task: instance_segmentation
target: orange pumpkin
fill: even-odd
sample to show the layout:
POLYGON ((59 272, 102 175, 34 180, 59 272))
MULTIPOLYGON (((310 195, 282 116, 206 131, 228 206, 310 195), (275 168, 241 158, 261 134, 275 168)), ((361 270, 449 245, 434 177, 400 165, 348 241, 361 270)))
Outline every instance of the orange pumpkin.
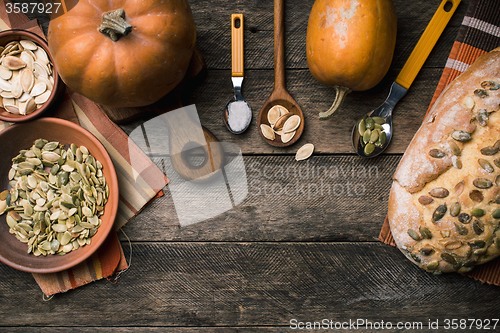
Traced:
POLYGON ((308 66, 312 75, 320 82, 336 89, 336 99, 330 110, 320 113, 320 118, 324 119, 330 117, 338 108, 347 94, 351 91, 363 91, 371 88, 380 82, 387 72, 392 61, 396 41, 397 23, 396 11, 391 0, 316 0, 312 8, 308 22, 306 46, 308 66))
POLYGON ((148 105, 158 100, 172 90, 183 78, 189 65, 196 39, 196 30, 190 7, 186 0, 143 0, 139 1, 125 0, 114 1, 104 0, 79 0, 78 4, 65 14, 51 20, 48 32, 48 44, 60 76, 67 86, 79 93, 100 104, 113 107, 134 107, 148 105))

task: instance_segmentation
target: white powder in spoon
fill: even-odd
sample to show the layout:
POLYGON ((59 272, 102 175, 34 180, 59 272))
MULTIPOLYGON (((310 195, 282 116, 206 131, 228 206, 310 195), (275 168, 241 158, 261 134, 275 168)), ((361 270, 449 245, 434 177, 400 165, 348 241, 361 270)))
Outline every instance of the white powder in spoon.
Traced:
POLYGON ((244 130, 247 126, 251 119, 252 114, 249 105, 244 101, 236 101, 228 104, 228 124, 231 129, 235 132, 239 132, 244 130))

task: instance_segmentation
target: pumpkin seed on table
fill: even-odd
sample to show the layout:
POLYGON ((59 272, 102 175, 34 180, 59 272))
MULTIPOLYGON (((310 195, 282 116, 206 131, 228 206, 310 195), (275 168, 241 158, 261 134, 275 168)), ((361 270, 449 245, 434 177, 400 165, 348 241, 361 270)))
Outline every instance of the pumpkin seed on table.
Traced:
POLYGON ((1 93, 0 106, 10 113, 22 115, 27 115, 33 112, 47 102, 52 92, 54 81, 52 68, 52 64, 45 50, 29 40, 12 41, 4 50, 0 67, 0 85, 1 93), (28 49, 21 45, 30 45, 28 49))
POLYGON ((297 161, 304 160, 310 157, 312 154, 314 150, 314 145, 310 143, 308 143, 299 148, 296 154, 295 158, 297 161))
POLYGON ((11 232, 20 241, 28 244, 28 253, 32 253, 36 256, 52 254, 64 254, 91 243, 91 239, 96 233, 102 222, 100 218, 104 212, 104 207, 109 196, 109 187, 104 176, 101 163, 94 158, 84 146, 78 147, 72 145, 68 148, 57 142, 50 142, 38 138, 30 149, 23 150, 14 158, 9 177, 11 188, 8 192, 12 199, 6 209, 7 213, 6 220, 11 232), (74 155, 81 156, 81 161, 76 160, 74 155))

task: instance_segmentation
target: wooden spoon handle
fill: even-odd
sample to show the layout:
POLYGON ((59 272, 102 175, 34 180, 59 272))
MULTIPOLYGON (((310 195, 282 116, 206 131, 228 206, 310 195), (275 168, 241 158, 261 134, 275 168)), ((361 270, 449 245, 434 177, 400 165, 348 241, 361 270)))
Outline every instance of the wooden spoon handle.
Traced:
POLYGON ((284 25, 284 0, 274 0, 274 46, 275 88, 285 88, 285 41, 284 36, 285 32, 284 25))

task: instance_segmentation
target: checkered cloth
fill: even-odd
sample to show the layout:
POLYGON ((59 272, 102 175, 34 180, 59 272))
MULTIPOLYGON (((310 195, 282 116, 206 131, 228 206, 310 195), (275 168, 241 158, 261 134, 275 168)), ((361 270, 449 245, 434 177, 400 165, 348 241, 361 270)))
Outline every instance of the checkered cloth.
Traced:
MULTIPOLYGON (((463 21, 457 37, 449 56, 431 103, 427 112, 428 112, 445 87, 468 68, 479 56, 490 51, 495 48, 500 46, 500 0, 472 0, 463 21)), ((500 260, 497 259, 489 263, 476 267, 472 272, 467 275, 479 281, 500 286, 500 260)), ((390 245, 396 246, 395 242, 392 236, 387 216, 379 236, 379 240, 390 245)))

